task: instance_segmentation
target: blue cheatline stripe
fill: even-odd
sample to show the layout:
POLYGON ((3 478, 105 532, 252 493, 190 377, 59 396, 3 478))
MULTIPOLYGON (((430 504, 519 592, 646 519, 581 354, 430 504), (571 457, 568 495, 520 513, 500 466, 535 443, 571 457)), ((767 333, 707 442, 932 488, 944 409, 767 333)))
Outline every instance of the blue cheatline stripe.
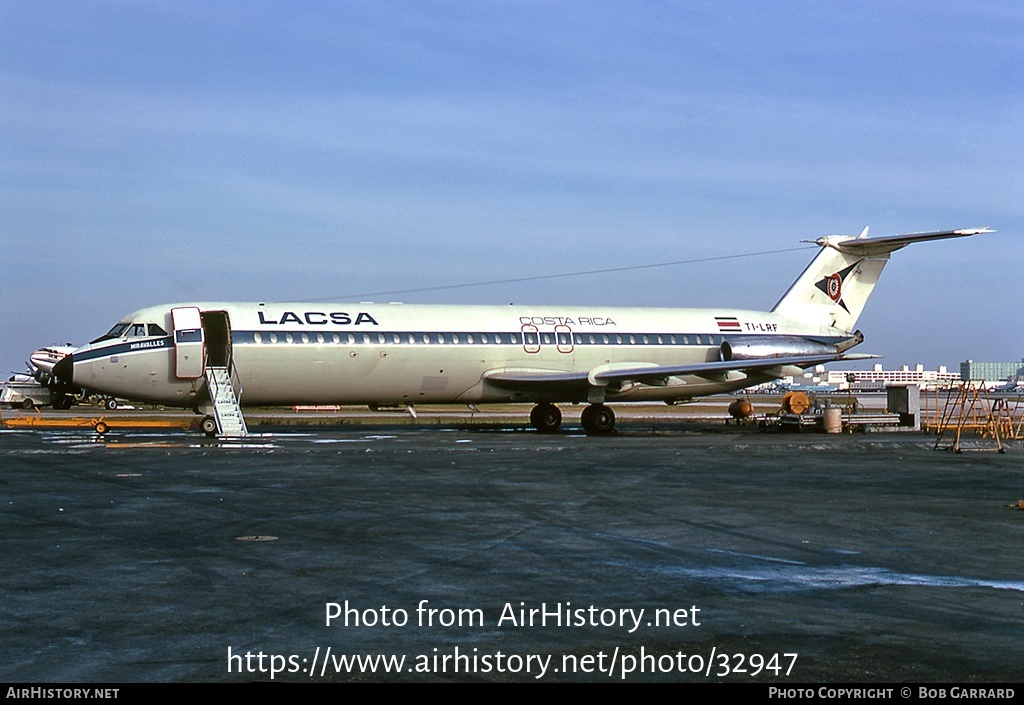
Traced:
POLYGON ((174 343, 171 336, 157 339, 143 339, 120 343, 114 345, 86 350, 73 352, 73 359, 77 362, 103 357, 153 351, 157 349, 173 349, 174 343))
MULTIPOLYGON (((232 331, 232 343, 237 345, 298 344, 322 345, 427 346, 446 345, 507 346, 520 347, 524 345, 539 346, 659 346, 670 347, 719 345, 724 339, 736 344, 747 338, 765 339, 766 335, 724 335, 720 333, 572 333, 472 332, 335 332, 292 330, 288 331, 232 331)), ((85 361, 102 357, 146 352, 159 349, 174 349, 174 337, 131 340, 107 346, 74 352, 75 361, 85 361)), ((807 336, 808 340, 833 345, 848 338, 843 336, 807 336)))
MULTIPOLYGON (((311 344, 334 345, 394 345, 409 346, 442 345, 513 346, 532 345, 627 346, 716 346, 727 340, 734 343, 750 338, 762 340, 772 334, 727 334, 721 331, 710 333, 624 333, 486 332, 447 332, 399 331, 385 332, 313 331, 297 329, 266 331, 232 331, 233 344, 311 344)), ((806 336, 807 340, 827 344, 833 344, 846 340, 849 336, 806 336)), ((779 334, 780 338, 805 337, 779 334)))

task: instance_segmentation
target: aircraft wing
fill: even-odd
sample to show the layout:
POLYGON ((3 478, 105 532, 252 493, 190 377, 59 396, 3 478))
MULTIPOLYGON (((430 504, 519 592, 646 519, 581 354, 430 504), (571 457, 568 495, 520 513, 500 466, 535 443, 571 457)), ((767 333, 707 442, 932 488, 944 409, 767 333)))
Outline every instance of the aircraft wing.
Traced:
POLYGON ((732 371, 768 370, 772 368, 788 366, 806 367, 844 359, 861 359, 875 356, 828 354, 822 354, 729 361, 693 363, 677 365, 638 365, 588 371, 566 371, 520 368, 504 368, 492 370, 484 374, 485 380, 500 387, 519 390, 560 389, 633 382, 657 385, 664 384, 668 377, 690 375, 713 377, 732 371))

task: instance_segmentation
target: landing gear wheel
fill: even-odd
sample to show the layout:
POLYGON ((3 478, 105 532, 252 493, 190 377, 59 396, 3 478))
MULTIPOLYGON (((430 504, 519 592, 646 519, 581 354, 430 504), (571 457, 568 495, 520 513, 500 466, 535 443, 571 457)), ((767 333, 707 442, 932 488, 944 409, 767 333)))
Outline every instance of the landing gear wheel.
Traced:
POLYGON ((592 404, 584 409, 581 415, 581 423, 588 434, 593 435, 605 435, 613 432, 615 425, 615 416, 612 409, 603 404, 592 404))
POLYGON ((553 404, 546 403, 539 404, 532 409, 530 416, 530 422, 540 433, 555 433, 560 427, 562 416, 560 410, 553 404))
POLYGON ((117 400, 113 398, 108 398, 104 403, 105 408, 109 410, 113 410, 117 409, 118 404, 117 400))
POLYGON ((205 416, 200 423, 200 428, 205 435, 212 437, 217 434, 217 423, 213 416, 205 416))

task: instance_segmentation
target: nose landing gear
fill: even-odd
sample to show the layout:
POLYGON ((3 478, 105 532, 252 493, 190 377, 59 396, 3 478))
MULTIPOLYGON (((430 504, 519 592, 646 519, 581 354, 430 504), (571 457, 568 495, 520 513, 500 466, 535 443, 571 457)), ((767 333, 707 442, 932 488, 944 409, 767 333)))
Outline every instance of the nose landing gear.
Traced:
POLYGON ((203 433, 209 437, 214 437, 217 433, 217 424, 215 419, 213 416, 207 415, 200 421, 200 428, 203 433))

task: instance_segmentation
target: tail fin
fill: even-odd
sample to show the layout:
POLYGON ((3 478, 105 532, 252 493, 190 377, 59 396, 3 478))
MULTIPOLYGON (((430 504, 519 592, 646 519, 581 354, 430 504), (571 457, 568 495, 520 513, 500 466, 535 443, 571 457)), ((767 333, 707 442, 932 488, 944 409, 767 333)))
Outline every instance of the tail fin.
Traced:
POLYGON ((788 318, 817 325, 852 331, 891 253, 915 242, 963 237, 992 232, 989 228, 955 230, 868 238, 866 227, 859 237, 845 236, 827 236, 815 241, 822 249, 771 311, 788 318))

